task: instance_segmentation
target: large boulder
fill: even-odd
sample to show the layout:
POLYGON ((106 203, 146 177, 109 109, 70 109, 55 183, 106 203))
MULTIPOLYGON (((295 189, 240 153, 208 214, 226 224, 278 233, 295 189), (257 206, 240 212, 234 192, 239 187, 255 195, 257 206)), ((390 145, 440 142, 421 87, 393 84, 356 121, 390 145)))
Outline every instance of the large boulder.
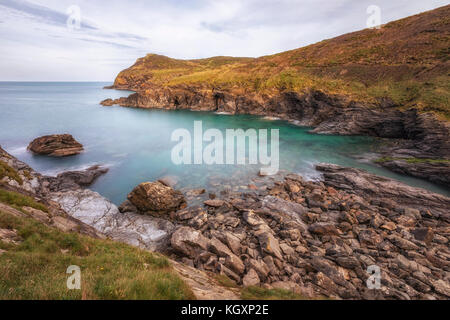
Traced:
POLYGON ((28 149, 29 150, 37 154, 46 155, 57 157, 61 157, 79 154, 84 150, 82 144, 75 140, 72 135, 68 134, 58 134, 56 135, 49 135, 40 137, 35 139, 29 144, 28 149))
POLYGON ((171 240, 171 244, 172 248, 188 257, 193 258, 197 258, 200 252, 207 250, 208 243, 208 239, 203 236, 200 232, 193 229, 189 227, 181 227, 175 231, 172 235, 171 240))
POLYGON ((185 207, 186 203, 185 199, 182 193, 159 182, 144 182, 135 187, 128 195, 128 200, 137 208, 140 213, 158 216, 165 215, 169 213, 185 207))

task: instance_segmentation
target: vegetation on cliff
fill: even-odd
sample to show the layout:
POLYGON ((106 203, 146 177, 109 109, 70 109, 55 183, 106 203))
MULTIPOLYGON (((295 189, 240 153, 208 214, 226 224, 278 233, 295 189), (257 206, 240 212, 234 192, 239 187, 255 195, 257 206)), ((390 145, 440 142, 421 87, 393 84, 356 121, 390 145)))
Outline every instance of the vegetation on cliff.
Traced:
POLYGON ((431 111, 445 118, 450 118, 449 44, 450 34, 450 5, 438 9, 389 23, 378 29, 368 29, 344 35, 301 48, 273 55, 254 58, 215 57, 206 59, 188 60, 178 60, 159 55, 151 54, 137 60, 135 64, 118 75, 115 81, 115 87, 128 88, 144 92, 156 85, 165 87, 194 86, 203 90, 221 89, 238 93, 253 92, 270 95, 283 91, 294 91, 301 92, 313 89, 318 89, 329 94, 339 94, 358 101, 376 103, 382 98, 388 98, 401 108, 415 107, 423 111, 431 111))
MULTIPOLYGON (((125 244, 106 240, 92 238, 75 233, 67 233, 45 225, 32 218, 20 218, 0 210, 0 230, 14 235, 9 239, 0 239, 0 299, 189 299, 195 298, 190 289, 173 270, 167 258, 155 253, 151 253, 125 244), (66 271, 71 264, 81 267, 81 290, 68 290, 66 283, 69 276, 66 271)), ((14 193, 13 205, 33 205, 30 199, 18 193, 14 193)), ((9 203, 12 196, 2 191, 0 201, 9 203)))

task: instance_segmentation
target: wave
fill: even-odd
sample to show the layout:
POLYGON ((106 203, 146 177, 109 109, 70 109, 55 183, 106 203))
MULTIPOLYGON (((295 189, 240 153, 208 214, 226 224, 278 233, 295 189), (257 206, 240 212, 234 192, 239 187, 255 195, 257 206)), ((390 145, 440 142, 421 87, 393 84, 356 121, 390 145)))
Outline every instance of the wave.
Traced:
POLYGON ((83 171, 93 166, 98 165, 105 168, 110 168, 118 165, 118 163, 116 162, 99 163, 97 162, 89 162, 91 163, 81 164, 83 165, 64 167, 54 168, 46 170, 44 170, 41 172, 43 175, 56 177, 58 174, 69 171, 83 171))

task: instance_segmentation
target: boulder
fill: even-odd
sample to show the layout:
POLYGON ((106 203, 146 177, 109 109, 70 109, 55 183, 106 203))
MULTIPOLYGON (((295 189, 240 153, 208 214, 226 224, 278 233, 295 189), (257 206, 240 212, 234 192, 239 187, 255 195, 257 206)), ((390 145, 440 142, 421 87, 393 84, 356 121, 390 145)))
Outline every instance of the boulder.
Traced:
POLYGON ((212 199, 204 201, 204 204, 211 207, 220 207, 226 203, 222 200, 218 199, 212 199))
POLYGON ((200 252, 207 250, 208 239, 204 237, 201 233, 189 227, 181 227, 173 233, 170 241, 172 248, 182 253, 188 257, 196 259, 200 252))
POLYGON ((225 257, 225 265, 231 269, 239 274, 240 274, 244 273, 245 267, 242 261, 239 257, 232 253, 230 249, 218 239, 213 238, 209 242, 208 247, 210 251, 215 253, 220 257, 225 257))
POLYGON ((336 227, 332 224, 319 222, 320 223, 315 223, 310 226, 309 226, 308 230, 312 233, 320 235, 337 235, 340 233, 336 227))
POLYGON ((185 199, 182 193, 159 182, 144 182, 135 187, 128 196, 128 200, 138 209, 140 213, 158 216, 164 215, 182 208, 185 207, 185 199))
POLYGON ((416 240, 422 241, 428 244, 430 244, 432 241, 434 237, 434 233, 432 229, 432 228, 427 227, 429 228, 417 228, 411 231, 411 232, 414 236, 416 240))
POLYGON ((68 134, 59 134, 57 135, 49 135, 40 137, 33 140, 28 146, 28 150, 32 151, 33 153, 57 157, 61 157, 79 154, 84 150, 82 144, 75 140, 72 135, 68 134))
POLYGON ((281 260, 283 260, 282 254, 281 251, 278 240, 269 232, 267 231, 263 231, 257 235, 262 251, 275 257, 281 260))
POLYGON ((255 286, 261 283, 258 275, 256 271, 254 269, 250 269, 247 273, 243 278, 243 283, 244 287, 255 286))

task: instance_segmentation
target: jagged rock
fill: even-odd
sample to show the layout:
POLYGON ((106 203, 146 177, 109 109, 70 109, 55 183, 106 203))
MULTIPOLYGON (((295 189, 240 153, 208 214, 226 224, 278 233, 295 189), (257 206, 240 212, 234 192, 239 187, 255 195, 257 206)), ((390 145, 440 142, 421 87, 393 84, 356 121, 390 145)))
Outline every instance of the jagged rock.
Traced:
POLYGON ((224 241, 228 246, 234 254, 239 255, 242 251, 242 246, 239 237, 234 234, 233 234, 230 232, 225 232, 224 235, 224 241))
POLYGON ((250 269, 247 273, 243 278, 242 282, 243 282, 244 287, 255 286, 259 285, 260 284, 260 280, 257 273, 254 269, 250 269))
POLYGON ((333 225, 331 224, 326 223, 322 223, 318 222, 320 223, 315 223, 309 226, 308 230, 312 233, 322 235, 338 235, 339 233, 338 229, 333 225))
POLYGON ((434 233, 432 229, 433 228, 427 227, 429 228, 417 228, 411 231, 411 232, 414 236, 416 240, 422 241, 428 244, 430 244, 432 241, 434 237, 434 233))
POLYGON ((369 230, 364 230, 359 233, 359 240, 361 244, 370 245, 375 246, 382 242, 383 240, 382 236, 377 233, 373 230, 371 229, 367 229, 369 230))
POLYGON ((90 167, 85 170, 75 171, 66 171, 59 174, 55 177, 44 177, 43 179, 48 182, 48 189, 53 192, 56 192, 65 190, 76 189, 80 187, 85 187, 90 185, 100 176, 108 172, 109 168, 102 167, 99 165, 95 165, 90 167))
POLYGON ((267 266, 263 261, 259 261, 254 259, 249 259, 248 263, 248 267, 250 270, 250 268, 254 269, 257 273, 259 277, 262 281, 265 281, 270 271, 270 270, 267 266))
POLYGON ((243 263, 241 259, 231 252, 231 251, 227 246, 217 239, 214 238, 209 241, 208 245, 208 249, 216 254, 221 257, 225 257, 225 265, 233 270, 239 274, 243 273, 245 269, 245 265, 243 263))
POLYGON ((136 246, 151 250, 159 250, 163 251, 167 248, 170 238, 175 226, 169 221, 149 216, 145 216, 133 213, 120 213, 117 207, 112 203, 97 193, 87 189, 80 189, 50 193, 49 198, 53 201, 57 202, 67 214, 74 218, 79 220, 115 240, 127 243, 136 246))
POLYGON ((204 204, 211 207, 220 207, 226 203, 222 200, 216 199, 212 199, 204 201, 204 204))
POLYGON ((225 266, 223 264, 219 264, 219 268, 220 274, 224 274, 225 275, 229 278, 233 280, 237 283, 240 282, 240 277, 236 273, 229 269, 225 266))
POLYGON ((401 238, 400 236, 394 235, 389 239, 393 244, 405 250, 418 250, 418 246, 412 242, 408 240, 401 238))
POLYGON ((336 260, 337 264, 345 268, 350 269, 354 269, 361 266, 359 262, 356 258, 352 257, 338 257, 336 260))
POLYGON ((258 227, 265 226, 267 225, 265 221, 262 218, 255 214, 256 213, 252 210, 248 210, 243 213, 242 216, 245 222, 246 222, 252 227, 258 227))
POLYGON ((450 287, 449 283, 441 279, 432 282, 433 288, 439 293, 448 297, 450 297, 450 287))
POLYGON ((127 197, 130 202, 138 209, 140 213, 158 216, 162 216, 179 209, 185 206, 185 199, 181 192, 175 190, 170 187, 166 186, 159 182, 144 182, 135 187, 127 197))
POLYGON ((321 164, 316 166, 317 170, 323 172, 324 183, 329 186, 365 197, 371 197, 375 199, 395 199, 397 205, 403 205, 414 209, 423 210, 430 210, 448 216, 448 208, 450 205, 450 199, 444 196, 419 188, 412 187, 392 179, 374 175, 360 169, 339 167, 338 165, 326 164, 321 164))
POLYGON ((208 239, 204 237, 201 233, 189 227, 181 227, 173 233, 170 241, 172 248, 179 251, 187 256, 191 258, 196 258, 200 252, 207 250, 208 244, 208 239))
POLYGON ((61 134, 59 135, 49 135, 40 137, 35 139, 29 144, 28 149, 33 152, 37 154, 59 157, 74 155, 81 153, 83 150, 83 146, 78 142, 69 134, 61 134))
POLYGON ((106 106, 113 106, 115 103, 115 101, 109 98, 107 99, 106 99, 100 102, 101 105, 106 106))
POLYGON ((13 244, 17 244, 21 242, 22 240, 20 236, 18 235, 16 230, 5 229, 1 229, 0 227, 0 241, 7 243, 13 244))
POLYGON ((258 234, 257 235, 262 251, 275 257, 281 260, 283 260, 278 240, 269 232, 265 231, 264 231, 258 234))

